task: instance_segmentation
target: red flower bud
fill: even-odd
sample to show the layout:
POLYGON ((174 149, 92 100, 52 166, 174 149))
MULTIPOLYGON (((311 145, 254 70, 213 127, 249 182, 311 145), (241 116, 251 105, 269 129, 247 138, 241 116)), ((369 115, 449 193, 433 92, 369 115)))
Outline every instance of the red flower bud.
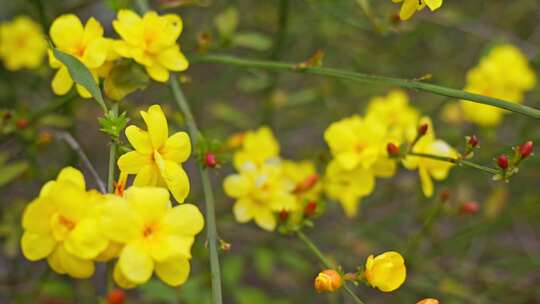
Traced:
POLYGON ((305 216, 312 216, 315 212, 317 208, 317 203, 315 201, 311 201, 305 206, 304 211, 305 216))
POLYGON ((109 293, 107 296, 107 304, 124 304, 125 302, 125 297, 126 299, 125 293, 122 289, 118 289, 118 288, 109 292, 109 293))
POLYGON ((478 140, 477 136, 473 134, 473 135, 469 137, 468 143, 470 146, 474 148, 475 147, 478 145, 478 140))
POLYGON ((279 217, 281 221, 286 221, 288 218, 289 217, 289 213, 287 211, 283 210, 279 213, 279 217))
POLYGON ((214 168, 218 165, 218 161, 215 155, 215 154, 208 152, 204 154, 204 159, 203 161, 205 166, 210 168, 214 168))
POLYGON ((23 129, 27 128, 28 127, 30 123, 29 120, 23 118, 16 121, 16 126, 17 128, 22 130, 23 129))
POLYGON ((392 157, 396 157, 400 155, 400 148, 396 145, 393 143, 388 143, 386 148, 387 150, 388 156, 392 157))
POLYGON ((533 143, 532 141, 528 141, 519 146, 519 152, 522 158, 526 158, 531 155, 531 154, 533 150, 533 143))
POLYGON ((479 206, 477 202, 473 201, 469 201, 462 204, 459 209, 459 213, 462 215, 469 215, 477 213, 479 209, 479 206))
POLYGON ((440 194, 440 200, 443 202, 445 202, 449 200, 451 195, 450 190, 446 188, 447 189, 443 189, 440 194))
POLYGON ((497 160, 497 164, 501 169, 506 170, 508 167, 509 163, 508 156, 504 154, 503 154, 499 156, 497 160))
POLYGON ((429 127, 427 123, 424 123, 419 126, 417 131, 419 136, 422 136, 426 134, 428 130, 429 127))
POLYGON ((7 120, 11 119, 12 115, 11 112, 5 112, 3 116, 4 121, 5 120, 7 120))
POLYGON ((293 193, 297 193, 296 194, 310 190, 318 181, 319 179, 319 175, 315 173, 311 175, 310 175, 305 179, 297 184, 297 185, 293 191, 293 193))

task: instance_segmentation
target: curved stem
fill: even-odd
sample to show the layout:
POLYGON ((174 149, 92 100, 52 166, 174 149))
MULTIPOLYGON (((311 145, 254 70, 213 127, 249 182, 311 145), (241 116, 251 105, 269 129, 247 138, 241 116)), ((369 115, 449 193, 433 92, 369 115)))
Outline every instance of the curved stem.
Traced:
POLYGON ((447 162, 457 165, 461 165, 467 167, 474 168, 491 174, 495 175, 499 173, 496 169, 491 168, 481 165, 465 160, 449 157, 441 156, 430 154, 422 153, 410 152, 406 155, 428 158, 447 162))
MULTIPOLYGON (((335 269, 337 268, 336 265, 326 258, 325 256, 311 240, 311 239, 304 234, 301 230, 295 231, 299 239, 301 239, 314 255, 318 257, 321 262, 326 268, 335 269)), ((344 282, 343 287, 346 293, 352 297, 356 303, 361 304, 365 304, 354 292, 349 286, 347 282, 344 282)))
POLYGON ((202 55, 200 56, 193 56, 189 59, 194 63, 215 63, 232 65, 244 67, 256 68, 274 70, 281 70, 290 72, 307 73, 365 83, 389 85, 426 92, 459 100, 463 100, 492 106, 524 115, 536 119, 540 119, 540 110, 519 104, 499 99, 432 84, 412 80, 396 78, 353 72, 330 68, 314 67, 298 68, 298 65, 292 63, 247 59, 224 55, 202 55))
MULTIPOLYGON (((109 152, 108 176, 107 185, 107 192, 111 194, 114 190, 115 170, 116 161, 117 143, 113 140, 111 140, 109 152)), ((111 110, 116 116, 118 113, 118 102, 114 102, 111 108, 111 110)))
MULTIPOLYGON (((206 213, 205 211, 207 236, 210 255, 210 263, 212 287, 212 296, 214 304, 222 304, 222 298, 221 279, 218 246, 218 240, 215 213, 215 205, 212 187, 211 184, 207 169, 199 165, 199 167, 205 200, 206 213)), ((200 135, 198 128, 192 114, 188 103, 182 91, 177 79, 177 76, 172 75, 170 81, 170 85, 174 98, 184 115, 190 136, 192 139, 195 147, 197 147, 197 141, 200 135)))

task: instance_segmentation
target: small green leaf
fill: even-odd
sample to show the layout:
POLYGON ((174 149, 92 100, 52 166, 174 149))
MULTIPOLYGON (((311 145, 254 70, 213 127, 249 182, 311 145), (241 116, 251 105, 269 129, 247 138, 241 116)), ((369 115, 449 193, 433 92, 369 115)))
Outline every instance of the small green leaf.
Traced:
POLYGON ((26 171, 29 167, 28 163, 25 161, 18 161, 7 165, 0 168, 0 186, 3 186, 14 180, 14 179, 18 177, 26 171))
POLYGON ((268 37, 262 34, 254 32, 246 32, 244 33, 239 33, 234 36, 232 40, 233 46, 246 48, 253 49, 259 51, 264 51, 269 49, 272 45, 272 40, 268 37))
POLYGON ((227 39, 231 38, 234 33, 235 32, 239 22, 238 9, 230 7, 215 17, 214 22, 218 31, 222 38, 227 39))
POLYGON ((91 73, 86 66, 75 57, 59 50, 54 47, 51 42, 51 48, 55 57, 64 64, 67 68, 73 80, 73 81, 87 89, 94 98, 102 108, 105 112, 107 109, 102 94, 97 83, 93 77, 91 73))
POLYGON ((129 122, 129 118, 127 116, 126 112, 121 113, 123 114, 117 115, 114 111, 110 110, 102 117, 98 118, 101 127, 101 131, 111 136, 112 139, 117 142, 119 138, 121 131, 126 127, 129 122))

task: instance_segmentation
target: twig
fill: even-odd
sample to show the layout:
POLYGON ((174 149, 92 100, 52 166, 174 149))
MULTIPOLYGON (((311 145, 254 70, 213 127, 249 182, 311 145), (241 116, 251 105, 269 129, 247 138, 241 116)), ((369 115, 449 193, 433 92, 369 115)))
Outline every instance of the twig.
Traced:
POLYGON ((496 169, 491 168, 468 161, 456 158, 441 156, 431 154, 423 153, 410 152, 406 155, 412 156, 421 157, 448 162, 457 165, 461 165, 467 167, 474 168, 491 174, 495 175, 499 173, 496 169))

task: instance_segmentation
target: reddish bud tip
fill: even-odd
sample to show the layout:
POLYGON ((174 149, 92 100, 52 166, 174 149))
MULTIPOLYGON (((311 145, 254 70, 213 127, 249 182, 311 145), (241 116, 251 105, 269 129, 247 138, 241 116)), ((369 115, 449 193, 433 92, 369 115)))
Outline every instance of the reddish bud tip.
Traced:
POLYGON ((210 168, 214 168, 218 165, 218 161, 215 155, 215 154, 207 152, 204 156, 204 164, 205 166, 210 168))
POLYGON ((288 218, 289 217, 289 213, 287 211, 283 210, 279 213, 279 217, 281 221, 286 221, 288 218))
POLYGON ((302 181, 298 183, 293 191, 293 193, 297 193, 296 194, 304 192, 309 190, 315 186, 319 179, 319 175, 316 173, 310 175, 302 181))
POLYGON ((107 296, 107 304, 124 304, 126 296, 124 291, 122 289, 118 289, 118 288, 109 292, 109 293, 107 296))
POLYGON ((475 147, 478 145, 478 139, 476 135, 473 135, 469 137, 468 143, 470 146, 474 148, 475 147))
POLYGON ((5 112, 3 116, 4 121, 5 120, 7 120, 11 119, 12 115, 11 112, 5 112))
POLYGON ((400 148, 396 145, 393 143, 388 143, 386 148, 387 150, 388 156, 392 157, 396 157, 400 155, 400 148))
POLYGON ((305 206, 304 210, 304 214, 307 216, 312 216, 315 212, 317 208, 317 203, 315 201, 311 201, 305 206))
POLYGON ((519 152, 522 158, 526 158, 531 155, 531 154, 533 150, 533 143, 532 141, 528 141, 519 146, 519 152))
POLYGON ((451 195, 450 190, 446 188, 447 189, 443 189, 440 194, 440 198, 442 202, 445 202, 449 200, 451 195))
POLYGON ((418 132, 417 130, 419 136, 422 136, 426 134, 428 130, 429 127, 427 123, 423 123, 425 124, 421 124, 418 128, 418 132))
POLYGON ((501 154, 497 159, 497 164, 501 169, 506 170, 508 167, 509 163, 508 156, 504 154, 501 154))
POLYGON ((21 129, 25 129, 29 126, 30 122, 26 119, 20 119, 16 121, 16 126, 17 128, 23 130, 21 129))
POLYGON ((477 202, 473 201, 469 201, 462 204, 459 209, 459 213, 462 215, 468 215, 475 214, 478 212, 479 208, 479 206, 477 202))

